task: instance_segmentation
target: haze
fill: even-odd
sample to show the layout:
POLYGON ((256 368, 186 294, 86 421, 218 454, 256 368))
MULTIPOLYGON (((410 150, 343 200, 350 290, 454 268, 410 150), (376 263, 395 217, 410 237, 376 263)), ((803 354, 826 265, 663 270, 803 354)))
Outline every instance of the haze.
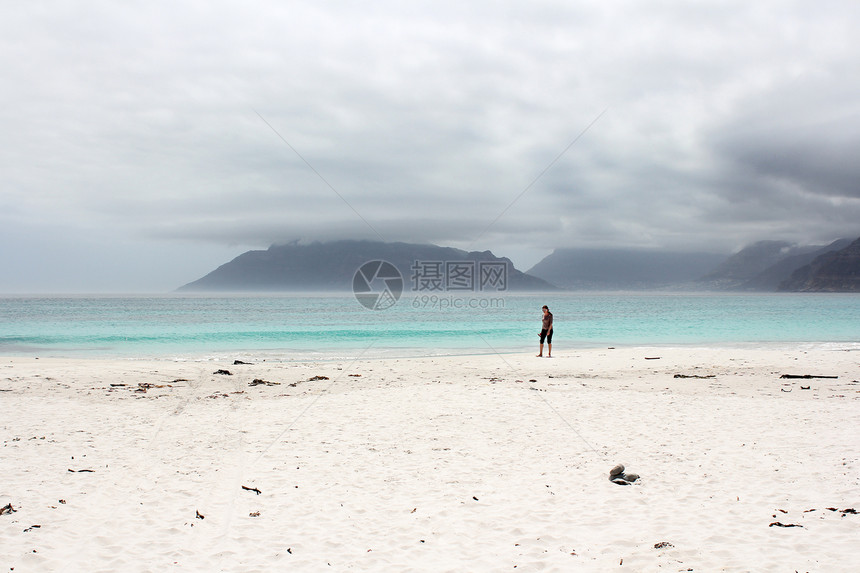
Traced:
POLYGON ((48 2, 7 4, 0 22, 0 147, 0 292, 160 292, 194 280, 242 252, 282 242, 348 238, 431 243, 473 250, 490 249, 526 270, 557 247, 631 247, 728 252, 761 238, 823 244, 839 237, 860 237, 860 163, 855 158, 860 140, 860 43, 860 4, 847 2, 720 2, 422 2, 94 3, 48 2))

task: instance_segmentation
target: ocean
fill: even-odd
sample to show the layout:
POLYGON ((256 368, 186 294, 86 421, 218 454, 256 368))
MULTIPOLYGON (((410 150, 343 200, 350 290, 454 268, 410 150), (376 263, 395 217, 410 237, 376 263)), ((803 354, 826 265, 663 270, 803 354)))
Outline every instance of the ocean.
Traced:
POLYGON ((449 292, 437 295, 407 293, 386 310, 369 310, 350 294, 70 296, 0 297, 0 355, 14 356, 195 359, 339 360, 361 357, 394 357, 536 351, 542 306, 547 303, 554 315, 554 352, 606 346, 735 345, 760 347, 803 344, 851 349, 860 349, 860 294, 630 293, 496 293, 492 296, 457 296, 449 292))

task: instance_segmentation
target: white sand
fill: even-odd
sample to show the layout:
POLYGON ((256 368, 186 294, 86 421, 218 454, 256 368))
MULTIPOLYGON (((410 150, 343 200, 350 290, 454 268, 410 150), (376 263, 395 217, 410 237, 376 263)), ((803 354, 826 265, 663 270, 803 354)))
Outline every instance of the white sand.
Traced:
POLYGON ((519 355, 308 363, 265 363, 69 360, 22 358, 0 360, 0 403, 2 411, 0 506, 10 503, 17 512, 0 516, 0 571, 553 571, 860 571, 860 516, 842 511, 860 505, 860 352, 829 350, 781 350, 630 348, 557 352, 552 360, 519 355), (619 462, 642 476, 636 485, 618 486, 607 479, 609 469, 619 462), (782 373, 839 376, 834 379, 782 380, 782 373), (248 386, 255 378, 281 384, 248 386), (162 386, 135 393, 140 383, 162 386), (673 374, 714 377, 675 379, 673 374), (212 374, 221 367, 233 376, 212 374), (307 381, 317 374, 330 380, 307 381))

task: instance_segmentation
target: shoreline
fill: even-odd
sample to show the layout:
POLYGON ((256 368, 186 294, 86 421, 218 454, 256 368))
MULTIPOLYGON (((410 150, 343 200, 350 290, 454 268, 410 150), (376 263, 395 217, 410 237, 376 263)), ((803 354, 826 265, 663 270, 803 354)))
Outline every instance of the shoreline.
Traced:
MULTIPOLYGON (((327 362, 349 360, 413 359, 505 355, 527 355, 538 347, 536 342, 531 345, 518 345, 514 347, 494 347, 489 345, 470 347, 387 347, 370 344, 361 348, 351 348, 329 349, 324 352, 279 347, 267 349, 219 349, 178 352, 161 351, 150 353, 127 350, 110 352, 87 348, 73 349, 32 348, 0 351, 0 363, 7 360, 34 359, 113 361, 174 361, 178 362, 217 361, 240 359, 289 363, 296 362, 327 362)), ((831 351, 860 352, 860 342, 827 340, 819 341, 800 340, 796 341, 777 340, 768 342, 755 341, 655 342, 646 344, 640 343, 576 341, 556 342, 559 352, 570 353, 610 349, 627 350, 640 348, 679 349, 694 351, 706 350, 738 350, 789 351, 795 350, 812 351, 818 350, 831 351)))
POLYGON ((0 516, 0 543, 15 570, 159 570, 172 567, 190 571, 340 570, 495 571, 502 569, 607 571, 696 570, 712 571, 852 570, 860 565, 860 516, 843 510, 860 509, 860 407, 860 354, 798 346, 775 349, 701 348, 654 346, 556 350, 553 360, 535 358, 533 353, 235 364, 232 360, 195 362, 142 359, 0 357, 4 480, 0 487, 0 506, 11 504, 17 512, 0 516), (610 483, 607 472, 618 462, 642 476, 633 486, 610 483), (838 378, 781 379, 782 374, 834 376, 838 378))

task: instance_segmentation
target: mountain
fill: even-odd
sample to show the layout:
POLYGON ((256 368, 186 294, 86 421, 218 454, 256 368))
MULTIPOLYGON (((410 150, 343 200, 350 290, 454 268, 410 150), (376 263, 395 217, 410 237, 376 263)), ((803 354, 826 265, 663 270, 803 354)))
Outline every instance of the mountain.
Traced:
POLYGON ((851 244, 851 239, 839 239, 826 246, 817 248, 813 252, 806 251, 799 254, 788 256, 763 271, 744 283, 739 287, 741 290, 776 291, 784 281, 788 280, 794 271, 810 263, 816 258, 829 252, 841 250, 851 244))
POLYGON ((469 252, 453 248, 417 244, 343 240, 324 243, 273 245, 264 251, 258 250, 246 252, 201 278, 178 288, 184 292, 210 291, 255 292, 301 291, 352 291, 355 274, 365 263, 377 260, 390 262, 402 275, 404 291, 447 293, 460 292, 491 293, 503 290, 533 291, 556 290, 554 286, 540 279, 517 270, 509 259, 497 257, 489 251, 469 252), (481 269, 490 272, 482 279, 481 269))
POLYGON ((557 249, 526 272, 561 287, 577 290, 618 290, 667 288, 691 283, 714 268, 726 258, 725 254, 668 252, 627 249, 574 249, 557 249))
POLYGON ((800 268, 793 272, 790 278, 782 283, 778 288, 783 291, 806 292, 860 292, 860 237, 842 250, 824 253, 815 258, 811 263, 800 268))
POLYGON ((813 252, 821 247, 799 247, 795 244, 783 241, 769 241, 756 242, 743 248, 737 253, 731 256, 711 272, 701 277, 698 281, 707 287, 722 290, 736 289, 786 258, 813 252))
POLYGON ((809 263, 819 255, 843 248, 849 244, 851 240, 841 239, 826 246, 816 245, 800 245, 783 241, 760 241, 749 245, 727 259, 714 270, 699 279, 700 285, 713 290, 744 290, 773 291, 797 269, 809 263))

